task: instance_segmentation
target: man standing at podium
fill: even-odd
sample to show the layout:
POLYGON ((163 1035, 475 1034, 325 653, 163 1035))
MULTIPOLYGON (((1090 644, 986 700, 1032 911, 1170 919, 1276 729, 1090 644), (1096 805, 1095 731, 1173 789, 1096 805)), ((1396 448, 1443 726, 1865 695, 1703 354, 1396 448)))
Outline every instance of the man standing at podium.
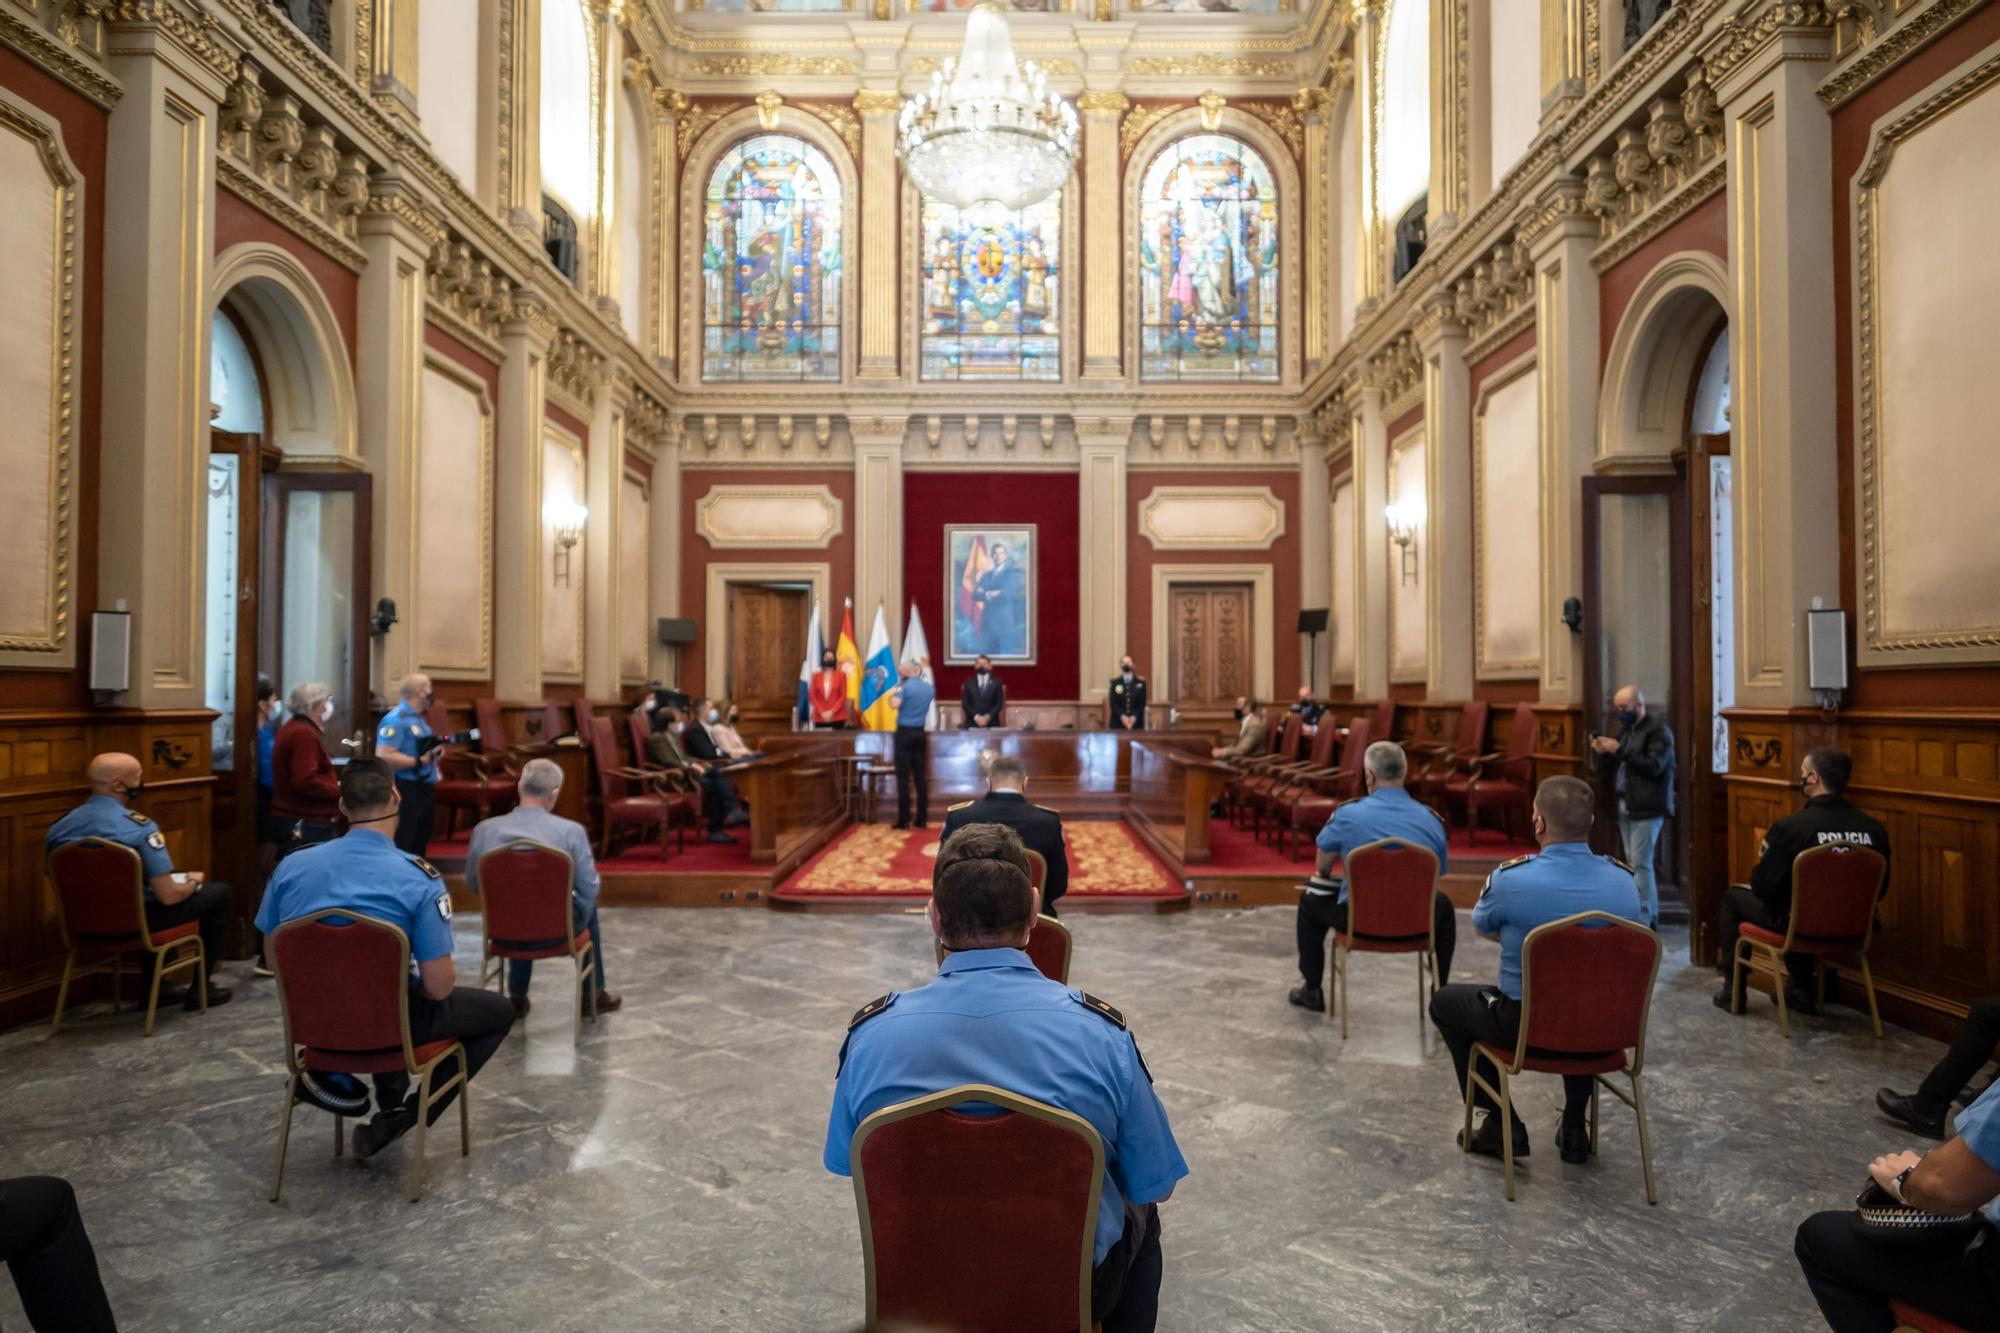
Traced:
POLYGON ((1109 681, 1107 697, 1110 726, 1115 730, 1141 730, 1145 728, 1147 716, 1147 683, 1144 678, 1135 674, 1133 661, 1128 653, 1122 658, 1120 673, 1109 681))
POLYGON ((965 729, 1001 727, 1005 703, 1005 688, 992 673, 991 659, 982 653, 976 658, 974 675, 965 682, 961 694, 962 715, 961 724, 965 729))

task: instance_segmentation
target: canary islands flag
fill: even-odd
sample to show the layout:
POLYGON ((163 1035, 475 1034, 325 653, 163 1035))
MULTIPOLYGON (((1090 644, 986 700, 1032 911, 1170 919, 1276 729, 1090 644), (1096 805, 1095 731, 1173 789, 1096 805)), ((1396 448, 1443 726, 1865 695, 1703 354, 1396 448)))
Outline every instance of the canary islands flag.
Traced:
POLYGON ((882 609, 879 605, 871 633, 868 653, 862 668, 859 704, 864 728, 872 730, 894 730, 896 709, 889 698, 898 681, 898 675, 882 609))
POLYGON ((851 599, 845 599, 842 623, 836 646, 836 660, 838 668, 844 673, 846 696, 851 720, 858 725, 860 720, 860 688, 862 673, 861 657, 853 631, 851 599))

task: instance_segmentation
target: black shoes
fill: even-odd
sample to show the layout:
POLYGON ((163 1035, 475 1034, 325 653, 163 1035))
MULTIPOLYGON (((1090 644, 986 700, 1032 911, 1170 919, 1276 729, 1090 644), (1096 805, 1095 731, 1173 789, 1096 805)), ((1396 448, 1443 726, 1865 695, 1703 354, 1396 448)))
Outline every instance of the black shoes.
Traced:
POLYGON ((1954 1105, 1961 1108, 1969 1106, 2000 1082, 2000 1073, 1996 1073, 1984 1086, 1975 1092, 1969 1083, 1957 1096, 1954 1100, 1954 1105))
POLYGON ((374 1118, 355 1127, 351 1139, 353 1154, 357 1159, 366 1159, 376 1154, 415 1125, 416 1115, 413 1098, 391 1111, 378 1113, 374 1118))
POLYGON ((735 844, 738 839, 718 828, 707 834, 706 842, 713 844, 735 844))
POLYGON ((1574 1165, 1586 1165, 1592 1154, 1589 1131, 1586 1126, 1580 1124, 1573 1126, 1563 1122, 1558 1128, 1556 1143, 1563 1162, 1574 1165))
MULTIPOLYGON (((1461 1149, 1479 1155, 1501 1158, 1505 1155, 1500 1133, 1500 1117, 1498 1112, 1489 1111, 1478 1128, 1474 1130, 1469 1146, 1461 1129, 1456 1139, 1461 1149)), ((1526 1127, 1516 1118, 1513 1125, 1513 1157, 1518 1160, 1531 1154, 1531 1145, 1526 1127)))
POLYGON ((508 995, 514 1013, 517 1018, 525 1016, 530 1010, 531 1006, 530 996, 524 995, 508 995))
MULTIPOLYGON (((216 986, 211 982, 206 984, 206 1002, 208 1007, 214 1007, 228 1003, 234 993, 228 989, 216 986)), ((190 986, 182 1005, 185 1012, 194 1012, 203 1008, 201 991, 190 986)))
POLYGON ((1742 1016, 1745 1011, 1744 1006, 1734 1001, 1732 987, 1726 985, 1712 997, 1713 1004, 1718 1008, 1735 1016, 1742 1016))
MULTIPOLYGON (((1787 986, 1786 991, 1786 1004, 1792 1012, 1807 1015, 1817 1015, 1819 1011, 1817 997, 1810 987, 1787 986)), ((1773 1004, 1777 1000, 1773 991, 1773 1004)))
POLYGON ((1324 1013, 1325 1007, 1324 991, 1316 987, 1302 986, 1290 990, 1288 997, 1289 1003, 1295 1006, 1324 1013))
POLYGON ((1875 1100, 1879 1110, 1888 1118, 1921 1136, 1936 1140, 1947 1138, 1943 1112, 1927 1112, 1913 1096, 1902 1095, 1886 1087, 1878 1089, 1875 1100))

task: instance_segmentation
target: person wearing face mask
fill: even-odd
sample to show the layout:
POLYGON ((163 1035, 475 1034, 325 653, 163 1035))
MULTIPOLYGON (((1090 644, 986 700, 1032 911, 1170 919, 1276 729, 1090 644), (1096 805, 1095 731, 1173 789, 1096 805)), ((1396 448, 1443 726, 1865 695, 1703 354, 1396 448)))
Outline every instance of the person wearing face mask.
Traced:
POLYGON ((377 732, 376 753, 394 774, 401 799, 401 814, 395 832, 395 845, 407 854, 423 855, 429 846, 433 832, 438 764, 446 747, 426 744, 435 734, 427 719, 436 697, 429 676, 412 672, 400 681, 398 704, 383 716, 377 732))
POLYGON ((1231 745, 1212 747, 1212 757, 1225 762, 1234 762, 1253 757, 1263 752, 1267 743, 1267 726, 1253 697, 1244 696, 1237 698, 1234 715, 1238 723, 1237 735, 1231 745))
MULTIPOLYGON (((392 769, 378 757, 351 760, 341 773, 339 806, 350 827, 344 836, 291 855, 275 872, 255 921, 259 930, 275 934, 283 924, 328 909, 346 910, 383 921, 402 929, 410 945, 408 1013, 410 1043, 417 1048, 437 1040, 463 1043, 468 1083, 499 1047, 516 1019, 514 1007, 502 993, 456 985, 449 893, 438 870, 421 856, 402 852, 391 841, 399 822, 399 802, 412 785, 392 778, 392 769)), ((416 1099, 409 1094, 409 1075, 399 1070, 371 1075, 378 1109, 372 1120, 354 1127, 352 1143, 356 1158, 368 1158, 415 1125, 416 1099)), ((367 1099, 357 1080, 345 1075, 319 1075, 301 1085, 299 1100, 352 1117, 366 1111, 367 1099)), ((430 1108, 430 1124, 448 1108, 459 1087, 430 1108)), ((434 1078, 441 1083, 456 1074, 455 1059, 439 1066, 434 1078)))
POLYGON ((1618 737, 1596 736, 1589 742, 1600 766, 1612 768, 1620 835, 1625 859, 1634 871, 1649 928, 1658 928, 1659 908, 1655 869, 1657 843, 1665 817, 1675 814, 1675 751, 1673 734, 1663 718, 1650 713, 1639 686, 1627 684, 1616 692, 1613 702, 1621 729, 1618 737))
POLYGON ((813 673, 808 683, 809 724, 816 729, 840 730, 848 726, 847 707, 847 676, 839 667, 835 651, 823 651, 819 670, 813 673))
POLYGON ((1144 730, 1147 720, 1147 683, 1144 677, 1135 674, 1133 662, 1129 654, 1122 657, 1119 675, 1113 677, 1109 683, 1107 694, 1107 707, 1110 727, 1115 730, 1144 730))
MULTIPOLYGON (((1642 911, 1633 875, 1622 863, 1591 851, 1587 841, 1593 817, 1594 795, 1589 783, 1568 775, 1543 780, 1534 797, 1531 822, 1541 852, 1506 862, 1490 874, 1470 918, 1479 936, 1500 942, 1501 959, 1497 986, 1446 984, 1432 996, 1428 1013, 1450 1051, 1462 1096, 1466 1085, 1469 1054, 1475 1042, 1511 1051, 1517 1042, 1522 1011, 1522 945, 1528 933, 1538 926, 1578 913, 1598 910, 1638 922, 1642 911)), ((1587 1075, 1564 1075, 1565 1104, 1556 1143, 1565 1163, 1587 1164, 1591 1151, 1586 1119, 1594 1079, 1587 1075)), ((1498 1109, 1483 1090, 1475 1090, 1474 1101, 1485 1117, 1462 1148, 1490 1157, 1504 1154, 1498 1109)), ((1517 1117, 1512 1127, 1514 1157, 1529 1155, 1529 1138, 1517 1117)))
MULTIPOLYGON (((329 686, 320 682, 301 682, 292 688, 288 702, 289 716, 278 729, 273 741, 271 813, 279 862, 300 849, 332 839, 338 814, 339 788, 337 773, 324 745, 323 729, 335 709, 329 686)), ((258 931, 255 975, 271 976, 261 935, 258 931)))
POLYGON ((966 728, 996 728, 1004 725, 1005 689, 993 673, 991 659, 982 653, 976 658, 974 674, 963 685, 961 694, 962 726, 966 728))
MULTIPOLYGON (((87 838, 105 839, 129 848, 139 856, 144 882, 144 908, 148 929, 156 931, 196 921, 210 977, 223 960, 233 894, 227 884, 205 882, 200 871, 176 872, 163 831, 151 819, 131 806, 144 790, 144 770, 139 760, 130 754, 107 753, 94 756, 86 770, 90 798, 52 824, 44 840, 47 852, 87 838)), ((162 984, 159 996, 162 1003, 178 998, 190 1012, 199 1009, 202 995, 191 986, 185 991, 162 984)), ((209 1006, 227 1003, 232 993, 203 977, 209 1006)), ((153 955, 142 952, 141 991, 151 986, 153 955)))
POLYGON ((741 711, 733 702, 719 708, 708 724, 708 729, 725 759, 734 764, 764 757, 761 752, 752 750, 742 738, 737 726, 741 711))
POLYGON ((720 721, 722 715, 712 699, 698 700, 693 718, 686 721, 677 738, 679 747, 689 759, 702 765, 697 771, 704 789, 703 803, 709 825, 708 842, 733 843, 737 839, 723 830, 725 825, 733 826, 748 823, 748 812, 742 808, 733 783, 724 770, 731 761, 723 752, 709 726, 720 721))
MULTIPOLYGON (((1800 853, 1822 844, 1847 843, 1870 848, 1888 859, 1891 851, 1885 826, 1848 802, 1844 794, 1852 771, 1851 758, 1841 750, 1823 746, 1809 751, 1801 761, 1799 788, 1807 798, 1803 808, 1774 822, 1767 831, 1748 885, 1733 885, 1724 891, 1718 911, 1718 970, 1725 982, 1713 1001, 1716 1006, 1739 1016, 1744 1010, 1733 1003, 1730 975, 1740 925, 1746 922, 1783 935, 1787 930, 1791 904, 1793 862, 1800 853)), ((1799 1012, 1816 1013, 1815 959, 1809 954, 1786 955, 1788 1004, 1799 1012)), ((1885 873, 1881 892, 1886 895, 1890 881, 1885 873)))

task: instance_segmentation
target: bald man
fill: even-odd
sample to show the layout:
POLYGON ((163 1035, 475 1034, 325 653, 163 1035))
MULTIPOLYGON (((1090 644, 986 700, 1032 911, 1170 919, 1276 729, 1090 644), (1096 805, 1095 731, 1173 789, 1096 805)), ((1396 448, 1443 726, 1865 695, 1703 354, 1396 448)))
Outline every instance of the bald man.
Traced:
POLYGON ((398 704, 384 715, 378 727, 376 754, 392 771, 401 805, 394 839, 395 846, 408 855, 425 855, 433 832, 438 761, 444 751, 426 717, 436 698, 430 677, 421 673, 411 673, 400 680, 398 704))
MULTIPOLYGON (((227 885, 206 883, 200 871, 176 872, 162 832, 150 818, 130 806, 144 789, 144 769, 136 756, 107 752, 92 759, 85 773, 92 796, 53 824, 44 840, 47 851, 94 836, 131 848, 140 858, 145 883, 144 900, 148 929, 157 930, 196 921, 210 973, 221 963, 228 929, 231 892, 227 885)), ((201 996, 191 988, 183 995, 177 988, 162 986, 161 1000, 182 996, 186 1010, 199 1009, 201 996)), ((228 1001, 232 993, 204 977, 210 1007, 228 1001)), ((144 955, 142 985, 150 985, 152 956, 144 955)))
POLYGON ((1617 690, 1612 703, 1622 731, 1617 737, 1595 736, 1590 743, 1600 765, 1613 771, 1619 831, 1626 862, 1634 873, 1646 923, 1656 930, 1660 916, 1655 870, 1656 849, 1664 820, 1675 813, 1675 740, 1665 718, 1652 713, 1639 686, 1630 683, 1617 690))

